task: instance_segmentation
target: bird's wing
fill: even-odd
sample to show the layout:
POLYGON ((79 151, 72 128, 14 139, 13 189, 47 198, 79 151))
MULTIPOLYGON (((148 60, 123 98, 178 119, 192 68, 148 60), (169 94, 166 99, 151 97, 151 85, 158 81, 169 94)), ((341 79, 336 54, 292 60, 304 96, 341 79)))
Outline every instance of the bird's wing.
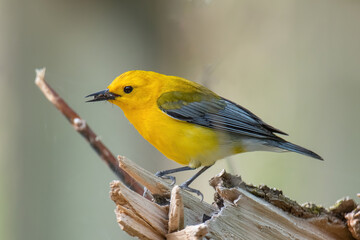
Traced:
POLYGON ((211 95, 199 93, 190 93, 174 91, 172 92, 166 92, 160 96, 157 103, 160 109, 165 113, 173 118, 206 127, 233 133, 236 133, 251 137, 273 139, 280 139, 274 133, 287 134, 265 123, 259 118, 248 110, 228 100, 215 95, 211 95))

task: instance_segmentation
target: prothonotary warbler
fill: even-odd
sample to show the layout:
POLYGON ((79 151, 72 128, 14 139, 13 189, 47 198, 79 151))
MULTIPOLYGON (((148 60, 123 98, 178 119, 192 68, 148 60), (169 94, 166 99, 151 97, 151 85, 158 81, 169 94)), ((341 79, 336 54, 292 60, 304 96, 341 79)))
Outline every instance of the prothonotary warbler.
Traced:
POLYGON ((105 90, 86 96, 94 98, 88 102, 101 101, 108 101, 120 107, 127 118, 144 138, 153 145, 168 158, 185 166, 179 168, 156 172, 157 176, 175 181, 175 177, 168 175, 174 173, 204 167, 179 187, 202 196, 201 191, 188 187, 196 178, 218 160, 234 154, 252 151, 290 151, 302 154, 321 160, 320 156, 309 150, 286 141, 275 134, 287 134, 265 123, 258 117, 243 107, 218 95, 205 87, 194 82, 179 77, 160 74, 155 72, 135 70, 126 72, 117 77, 105 90))

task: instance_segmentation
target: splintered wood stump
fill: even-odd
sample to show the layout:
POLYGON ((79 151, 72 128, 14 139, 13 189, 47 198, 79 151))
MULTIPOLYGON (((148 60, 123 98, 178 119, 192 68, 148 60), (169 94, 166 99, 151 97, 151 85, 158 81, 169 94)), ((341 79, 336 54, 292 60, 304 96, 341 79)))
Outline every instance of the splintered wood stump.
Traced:
POLYGON ((119 157, 120 167, 141 184, 152 194, 154 199, 150 200, 130 190, 119 181, 112 181, 111 186, 111 197, 116 205, 115 213, 120 227, 132 236, 136 236, 140 239, 249 239, 312 239, 316 240, 347 239, 359 239, 359 207, 352 199, 343 199, 329 210, 311 204, 307 204, 302 206, 284 196, 281 191, 264 186, 256 187, 244 183, 239 176, 233 176, 223 171, 209 181, 216 191, 215 201, 212 205, 201 201, 196 197, 182 190, 177 185, 172 189, 167 183, 123 157, 119 157))

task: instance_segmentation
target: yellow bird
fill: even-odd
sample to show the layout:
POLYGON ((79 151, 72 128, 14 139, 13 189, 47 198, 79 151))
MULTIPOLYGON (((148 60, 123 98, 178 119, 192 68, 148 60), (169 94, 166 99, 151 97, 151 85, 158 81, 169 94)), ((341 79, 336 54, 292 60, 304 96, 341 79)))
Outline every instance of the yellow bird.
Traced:
POLYGON ((196 178, 218 160, 234 154, 252 151, 290 151, 302 154, 321 160, 320 156, 313 152, 304 148, 286 141, 274 134, 287 134, 265 123, 258 117, 243 107, 218 95, 205 87, 194 82, 179 77, 160 74, 155 72, 135 70, 123 73, 110 84, 107 89, 87 96, 94 98, 87 102, 102 101, 108 101, 120 107, 127 118, 144 138, 153 145, 168 158, 178 163, 186 166, 184 167, 157 172, 156 175, 163 178, 170 179, 175 183, 175 177, 168 174, 204 167, 179 187, 195 193, 202 197, 202 193, 198 190, 188 187, 196 178))

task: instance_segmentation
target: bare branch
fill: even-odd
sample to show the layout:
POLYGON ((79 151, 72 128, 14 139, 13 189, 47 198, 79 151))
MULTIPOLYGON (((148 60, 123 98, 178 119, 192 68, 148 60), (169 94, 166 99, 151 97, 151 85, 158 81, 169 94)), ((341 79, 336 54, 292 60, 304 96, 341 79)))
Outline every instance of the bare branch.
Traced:
POLYGON ((77 132, 78 132, 88 141, 91 146, 95 151, 101 158, 120 179, 127 186, 132 189, 139 194, 143 194, 143 187, 139 184, 131 177, 119 167, 118 162, 114 155, 110 151, 99 139, 96 135, 87 124, 77 113, 73 111, 65 101, 45 82, 45 68, 36 70, 36 76, 35 83, 40 89, 48 100, 65 116, 77 132))

